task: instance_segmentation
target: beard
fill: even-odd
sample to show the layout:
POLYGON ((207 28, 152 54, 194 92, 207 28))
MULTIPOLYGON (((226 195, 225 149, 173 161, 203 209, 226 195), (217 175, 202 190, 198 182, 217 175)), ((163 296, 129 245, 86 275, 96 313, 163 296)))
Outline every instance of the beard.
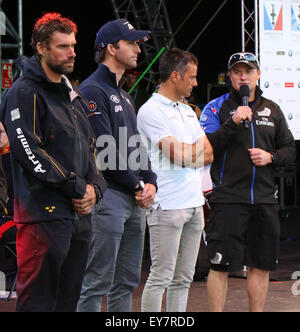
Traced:
POLYGON ((47 61, 46 62, 47 66, 54 72, 58 74, 66 75, 71 74, 74 70, 74 59, 72 60, 66 61, 60 64, 55 64, 49 60, 47 61))

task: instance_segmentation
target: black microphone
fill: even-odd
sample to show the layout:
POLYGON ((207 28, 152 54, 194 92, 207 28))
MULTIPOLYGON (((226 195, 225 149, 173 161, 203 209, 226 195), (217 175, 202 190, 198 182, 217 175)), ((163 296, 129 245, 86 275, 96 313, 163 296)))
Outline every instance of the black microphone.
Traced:
MULTIPOLYGON (((242 85, 240 88, 239 94, 242 99, 242 106, 248 106, 248 102, 250 94, 249 86, 247 85, 242 85)), ((243 121, 243 125, 245 129, 248 129, 250 125, 250 123, 248 119, 247 119, 243 121)))

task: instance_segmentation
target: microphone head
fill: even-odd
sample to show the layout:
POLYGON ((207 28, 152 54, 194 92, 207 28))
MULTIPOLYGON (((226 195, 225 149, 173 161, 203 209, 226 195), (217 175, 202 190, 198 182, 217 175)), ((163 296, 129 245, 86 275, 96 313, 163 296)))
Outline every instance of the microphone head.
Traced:
POLYGON ((242 85, 240 88, 240 89, 239 93, 240 97, 244 98, 242 97, 248 97, 249 99, 250 93, 249 86, 247 85, 242 85))

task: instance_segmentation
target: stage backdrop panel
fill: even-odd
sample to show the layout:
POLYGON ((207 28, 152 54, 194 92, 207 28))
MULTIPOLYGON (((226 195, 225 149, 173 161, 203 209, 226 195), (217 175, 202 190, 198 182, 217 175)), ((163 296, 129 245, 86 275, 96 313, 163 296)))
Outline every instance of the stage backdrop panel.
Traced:
POLYGON ((261 70, 261 75, 260 86, 264 92, 264 96, 273 100, 279 104, 285 115, 288 124, 296 140, 300 140, 300 0, 259 0, 259 47, 261 70))

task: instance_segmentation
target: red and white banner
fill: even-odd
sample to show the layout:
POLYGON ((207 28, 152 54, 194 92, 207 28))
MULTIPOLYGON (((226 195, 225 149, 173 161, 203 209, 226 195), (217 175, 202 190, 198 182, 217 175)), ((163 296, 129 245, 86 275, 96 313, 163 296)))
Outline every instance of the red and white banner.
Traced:
POLYGON ((2 65, 2 88, 4 89, 8 89, 12 86, 13 82, 12 64, 8 62, 3 62, 2 65))

